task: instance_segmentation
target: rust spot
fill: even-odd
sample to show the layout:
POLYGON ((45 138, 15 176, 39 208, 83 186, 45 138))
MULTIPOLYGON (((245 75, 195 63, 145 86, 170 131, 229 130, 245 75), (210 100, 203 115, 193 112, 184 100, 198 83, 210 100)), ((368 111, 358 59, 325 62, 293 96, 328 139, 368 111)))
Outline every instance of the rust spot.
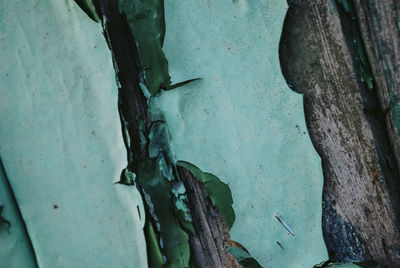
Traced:
POLYGON ((373 168, 371 168, 371 173, 373 181, 374 182, 378 182, 378 176, 377 171, 373 168))
POLYGON ((229 247, 234 247, 239 248, 243 250, 248 253, 249 253, 247 249, 243 247, 240 243, 232 240, 228 240, 227 242, 226 240, 226 245, 231 246, 229 247))

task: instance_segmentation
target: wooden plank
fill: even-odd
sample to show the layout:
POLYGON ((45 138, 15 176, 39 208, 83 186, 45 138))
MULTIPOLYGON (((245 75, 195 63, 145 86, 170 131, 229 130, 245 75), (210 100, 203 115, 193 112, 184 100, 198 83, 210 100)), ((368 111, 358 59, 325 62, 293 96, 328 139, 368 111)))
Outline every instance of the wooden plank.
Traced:
POLYGON ((336 6, 334 1, 297 1, 291 5, 286 18, 280 48, 282 70, 289 85, 295 90, 304 94, 306 117, 309 131, 314 144, 322 159, 325 179, 323 223, 324 237, 332 260, 345 262, 363 260, 376 260, 379 264, 396 268, 400 263, 397 250, 400 240, 396 216, 398 212, 399 184, 397 169, 389 165, 387 158, 393 156, 385 124, 382 124, 383 112, 378 105, 376 92, 368 89, 367 84, 362 82, 360 61, 359 46, 357 38, 357 26, 343 6, 336 6))
POLYGON ((400 167, 400 105, 400 2, 395 0, 367 1, 356 0, 354 3, 357 21, 359 26, 368 59, 374 79, 374 89, 377 93, 380 107, 385 114, 385 120, 387 132, 394 152, 395 159, 388 159, 393 162, 393 166, 396 162, 398 170, 400 167))

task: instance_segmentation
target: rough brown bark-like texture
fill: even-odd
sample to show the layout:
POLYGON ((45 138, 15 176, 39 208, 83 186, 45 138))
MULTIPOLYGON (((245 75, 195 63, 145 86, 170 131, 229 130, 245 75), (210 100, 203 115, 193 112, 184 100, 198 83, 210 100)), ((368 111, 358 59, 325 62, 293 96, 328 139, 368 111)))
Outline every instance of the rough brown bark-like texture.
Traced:
POLYGON ((385 121, 388 133, 393 150, 397 167, 400 171, 400 123, 398 118, 400 110, 396 109, 400 102, 400 2, 396 0, 365 1, 355 0, 354 5, 356 12, 357 21, 359 25, 366 51, 373 75, 375 84, 375 89, 378 93, 378 97, 381 110, 385 112, 385 121))
POLYGON ((197 235, 190 235, 190 244, 194 259, 197 267, 241 267, 235 258, 230 254, 226 252, 226 246, 230 245, 230 238, 227 224, 223 221, 220 213, 216 208, 212 206, 211 202, 207 196, 207 193, 204 185, 196 179, 196 178, 190 171, 183 167, 178 167, 179 173, 184 180, 192 216, 193 225, 197 235))
MULTIPOLYGON (((382 95, 380 88, 369 89, 361 76, 369 71, 368 59, 363 58, 363 46, 359 29, 369 15, 357 20, 338 2, 345 2, 354 8, 351 1, 337 1, 320 0, 316 1, 292 1, 285 22, 280 47, 280 55, 283 74, 292 89, 304 94, 306 120, 313 143, 322 158, 325 182, 324 186, 323 229, 325 239, 331 260, 343 262, 366 260, 373 260, 384 267, 400 267, 398 248, 400 241, 398 215, 400 182, 397 168, 389 163, 394 154, 391 145, 395 143, 388 127, 385 112, 378 103, 378 96, 382 95)), ((398 60, 392 64, 398 68, 398 60)), ((364 6, 357 3, 359 9, 364 6)), ((367 51, 372 48, 366 46, 367 51)))

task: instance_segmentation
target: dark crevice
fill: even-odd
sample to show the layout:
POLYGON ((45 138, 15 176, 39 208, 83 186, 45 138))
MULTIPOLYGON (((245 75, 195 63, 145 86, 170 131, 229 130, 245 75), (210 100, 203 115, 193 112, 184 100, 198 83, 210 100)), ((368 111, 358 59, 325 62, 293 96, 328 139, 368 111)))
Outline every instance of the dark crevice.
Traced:
POLYGON ((143 200, 145 211, 145 224, 144 231, 147 248, 148 263, 149 267, 188 267, 190 252, 188 235, 191 229, 185 209, 185 196, 181 191, 185 189, 180 187, 181 183, 174 166, 173 156, 169 148, 169 136, 163 115, 149 109, 148 104, 149 97, 141 86, 147 84, 144 78, 144 70, 138 50, 136 40, 128 23, 126 15, 120 12, 117 1, 98 0, 95 4, 98 13, 102 15, 103 21, 104 34, 112 53, 114 66, 119 84, 119 96, 118 103, 124 140, 128 155, 128 167, 122 172, 120 183, 136 186, 143 200))
POLYGON ((174 84, 167 86, 166 85, 163 89, 167 91, 170 90, 177 88, 190 83, 201 79, 202 78, 193 78, 195 79, 191 79, 187 80, 174 84))
POLYGON ((357 75, 360 91, 364 107, 364 114, 370 126, 372 132, 373 138, 377 152, 379 164, 382 169, 383 177, 377 179, 382 183, 386 183, 390 194, 391 204, 394 208, 395 216, 398 223, 400 219, 400 176, 396 165, 393 165, 390 160, 395 159, 395 155, 391 145, 385 118, 386 112, 382 110, 379 104, 379 99, 377 89, 374 85, 374 80, 372 75, 369 61, 366 55, 364 42, 361 36, 360 29, 357 18, 354 5, 352 1, 346 1, 347 5, 345 7, 337 0, 338 13, 340 18, 343 33, 353 59, 352 63, 357 75))
POLYGON ((34 247, 27 228, 23 217, 19 207, 15 196, 11 186, 7 175, 2 162, 1 157, 0 159, 0 170, 4 175, 4 176, 6 183, 6 189, 5 190, 10 193, 13 205, 17 213, 17 217, 18 217, 22 225, 23 231, 24 232, 28 242, 28 244, 34 258, 35 263, 35 267, 39 267, 34 247))
POLYGON ((2 226, 6 226, 8 234, 9 232, 10 234, 11 223, 8 219, 4 218, 2 212, 3 214, 4 206, 5 205, 0 205, 0 229, 2 226))
MULTIPOLYGON (((114 66, 120 85, 118 103, 123 134, 125 132, 124 139, 128 154, 128 166, 126 170, 139 175, 139 164, 142 160, 147 158, 146 151, 142 149, 143 141, 139 133, 143 133, 146 139, 145 143, 149 145, 148 135, 151 128, 151 122, 147 104, 147 100, 142 91, 139 84, 140 80, 140 61, 134 38, 131 33, 129 26, 124 15, 119 12, 118 7, 118 1, 115 0, 111 1, 96 1, 95 5, 98 13, 105 17, 103 21, 104 34, 113 56, 114 66)), ((147 247, 147 254, 149 263, 149 267, 156 266, 151 262, 152 258, 160 258, 160 256, 152 257, 156 254, 154 247, 159 247, 161 238, 158 228, 154 228, 160 224, 154 216, 154 212, 150 213, 152 207, 151 198, 145 192, 144 188, 138 183, 136 186, 142 198, 146 214, 145 236, 147 247), (155 240, 158 245, 151 246, 155 240)))

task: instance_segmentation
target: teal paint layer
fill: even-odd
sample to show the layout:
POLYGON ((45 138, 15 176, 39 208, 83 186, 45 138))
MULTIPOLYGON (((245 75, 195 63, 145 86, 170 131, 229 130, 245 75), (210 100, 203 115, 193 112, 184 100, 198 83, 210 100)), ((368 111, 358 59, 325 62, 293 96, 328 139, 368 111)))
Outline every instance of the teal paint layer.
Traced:
POLYGON ((283 22, 287 7, 285 1, 221 1, 215 2, 190 0, 182 2, 165 0, 166 34, 163 50, 169 62, 169 70, 173 83, 197 77, 202 79, 163 93, 151 99, 151 103, 165 112, 170 131, 172 146, 177 159, 192 163, 201 169, 216 175, 229 185, 232 192, 236 219, 231 231, 231 238, 245 246, 256 260, 264 267, 310 267, 328 258, 322 236, 321 223, 322 206, 321 201, 323 179, 320 160, 310 141, 305 124, 302 97, 289 89, 281 74, 278 56, 278 45, 283 22), (278 212, 297 235, 291 236, 275 217, 278 212), (282 245, 283 249, 277 245, 276 240, 282 245))
POLYGON ((0 266, 10 268, 36 268, 37 266, 33 250, 30 245, 29 238, 26 233, 24 224, 20 215, 11 190, 8 184, 6 175, 0 161, 0 206, 4 207, 0 211, 0 266))
POLYGON ((101 25, 93 22, 72 0, 60 1, 0 1, 0 37, 0 55, 2 62, 0 69, 0 137, 0 154, 36 253, 39 267, 147 267, 146 246, 143 231, 145 216, 141 197, 136 188, 114 183, 118 181, 121 171, 127 164, 118 111, 118 89, 116 84, 111 55, 103 36, 101 25))
POLYGON ((155 267, 188 267, 190 256, 189 238, 187 232, 193 232, 192 221, 190 212, 187 206, 186 191, 182 182, 177 179, 175 163, 175 158, 170 146, 170 139, 167 126, 163 115, 153 110, 152 115, 152 124, 148 136, 149 143, 145 145, 148 155, 148 159, 142 159, 139 164, 137 183, 143 190, 148 207, 148 220, 145 227, 145 232, 149 247, 149 267, 155 267), (160 263, 160 253, 163 257, 160 263))

